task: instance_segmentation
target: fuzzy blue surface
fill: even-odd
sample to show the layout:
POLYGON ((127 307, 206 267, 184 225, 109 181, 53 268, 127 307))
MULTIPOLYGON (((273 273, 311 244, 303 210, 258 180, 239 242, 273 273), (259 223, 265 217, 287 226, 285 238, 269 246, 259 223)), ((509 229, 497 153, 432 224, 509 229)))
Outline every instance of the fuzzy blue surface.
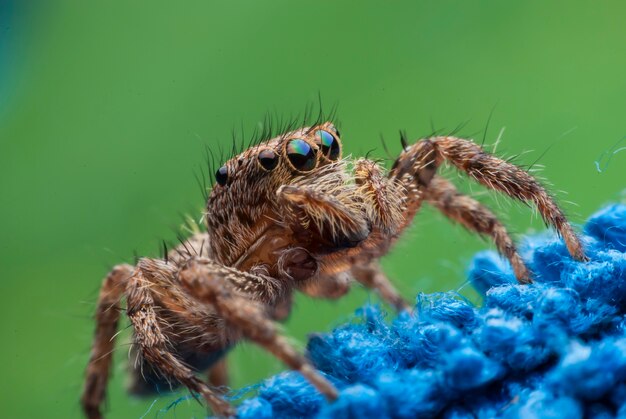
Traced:
POLYGON ((483 307, 475 307, 454 292, 418 296, 414 314, 402 313, 389 323, 379 308, 366 307, 358 311, 355 320, 336 329, 331 333, 310 337, 307 353, 314 363, 340 390, 340 399, 329 405, 297 372, 286 372, 268 379, 261 385, 257 397, 244 401, 238 410, 241 418, 292 417, 349 418, 375 417, 383 418, 443 417, 447 418, 520 417, 531 418, 626 417, 626 205, 611 205, 593 215, 584 228, 584 245, 591 262, 581 264, 571 258, 561 240, 549 235, 527 238, 522 246, 524 258, 534 273, 535 284, 518 285, 508 264, 492 251, 477 254, 471 266, 469 276, 474 285, 484 296, 483 307))

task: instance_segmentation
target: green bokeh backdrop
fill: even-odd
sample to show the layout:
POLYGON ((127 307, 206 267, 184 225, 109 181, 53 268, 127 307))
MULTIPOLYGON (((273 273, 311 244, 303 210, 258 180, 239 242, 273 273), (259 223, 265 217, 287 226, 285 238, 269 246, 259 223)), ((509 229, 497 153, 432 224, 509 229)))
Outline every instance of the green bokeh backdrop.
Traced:
MULTIPOLYGON (((505 155, 524 153, 519 162, 530 164, 541 156, 542 173, 576 224, 605 202, 618 199, 626 179, 626 153, 616 154, 607 166, 605 152, 626 135, 626 34, 624 2, 510 2, 218 1, 3 1, 0 10, 0 239, 1 294, 0 317, 2 326, 0 404, 3 417, 79 417, 78 399, 93 329, 91 318, 101 276, 116 262, 132 260, 133 254, 157 256, 160 239, 172 239, 183 212, 199 217, 201 198, 193 173, 203 164, 203 145, 230 147, 232 128, 242 126, 250 133, 268 111, 287 116, 299 113, 321 94, 325 104, 339 104, 338 116, 346 151, 359 156, 375 147, 374 156, 383 157, 379 136, 388 137, 392 154, 398 152, 397 129, 406 129, 413 139, 436 128, 451 130, 469 120, 462 132, 481 140, 490 112, 495 108, 485 140, 491 145, 505 127, 498 151, 505 155)), ((430 209, 425 209, 412 229, 383 264, 407 299, 419 293, 462 288, 465 268, 474 251, 492 246, 451 224, 430 209)), ((356 307, 376 298, 357 288, 348 298, 333 303, 300 298, 285 330, 302 345, 308 332, 325 330, 347 318, 356 307)), ((251 345, 243 344, 229 358, 234 388, 239 388, 281 370, 283 366, 251 345)), ((117 351, 109 403, 110 418, 141 417, 153 402, 130 399, 123 391, 127 344, 117 351)), ((528 208, 483 194, 484 202, 492 204, 517 234, 544 228, 528 208)), ((192 402, 183 402, 168 417, 202 416, 204 410, 192 402)), ((146 417, 152 417, 177 396, 160 397, 146 417)), ((459 179, 465 190, 483 193, 459 179)))

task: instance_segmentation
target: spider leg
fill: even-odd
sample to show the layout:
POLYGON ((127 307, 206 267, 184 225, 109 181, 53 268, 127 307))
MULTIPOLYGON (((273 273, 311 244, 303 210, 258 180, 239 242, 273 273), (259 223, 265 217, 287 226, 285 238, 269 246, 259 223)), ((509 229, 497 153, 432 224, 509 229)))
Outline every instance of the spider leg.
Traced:
MULTIPOLYGON (((359 194, 365 202, 365 209, 369 219, 373 222, 375 231, 382 232, 382 237, 394 237, 399 230, 403 227, 405 222, 403 211, 406 211, 406 194, 410 192, 395 179, 386 177, 381 167, 371 160, 360 159, 355 162, 354 174, 355 182, 359 187, 359 194)), ((383 254, 391 243, 391 240, 380 240, 375 253, 370 254, 368 258, 352 265, 350 272, 355 279, 367 288, 376 290, 382 299, 399 311, 410 309, 410 305, 405 301, 388 278, 383 272, 379 264, 377 256, 383 254)))
POLYGON ((240 288, 232 285, 241 281, 241 273, 231 269, 225 272, 223 268, 207 259, 191 259, 179 272, 179 278, 182 285, 188 289, 190 293, 201 301, 213 306, 221 317, 244 336, 267 350, 294 370, 298 371, 329 400, 335 400, 338 396, 337 391, 333 385, 315 370, 308 360, 291 346, 286 338, 279 334, 277 327, 273 321, 265 306, 245 296, 246 287, 240 288))
POLYGON ((358 206, 351 207, 331 195, 321 193, 308 187, 289 185, 284 185, 278 189, 277 196, 285 208, 284 214, 290 225, 296 233, 305 235, 316 234, 321 240, 348 246, 355 244, 365 239, 370 232, 366 221, 358 206))
POLYGON ((411 310, 410 304, 404 300, 391 282, 383 272, 377 260, 372 260, 367 264, 357 264, 352 267, 351 272, 356 280, 368 288, 375 289, 383 300, 392 306, 398 311, 411 310))
POLYGON ((283 321, 287 319, 291 313, 291 311, 293 304, 293 294, 284 296, 282 299, 278 300, 276 304, 272 307, 271 318, 276 321, 283 321))
POLYGON ((168 291, 159 287, 160 278, 153 276, 149 269, 143 269, 151 262, 143 258, 139 263, 135 272, 129 281, 127 288, 127 312, 135 331, 135 343, 139 345, 142 354, 145 360, 167 377, 173 378, 187 387, 194 393, 200 394, 212 409, 214 413, 220 416, 232 416, 235 412, 228 402, 221 398, 218 392, 214 390, 196 376, 194 372, 173 354, 170 347, 170 340, 163 330, 161 325, 157 319, 155 301, 155 297, 159 297, 159 293, 168 291))
POLYGON ((127 280, 131 277, 133 270, 132 266, 124 264, 116 266, 105 278, 102 285, 97 303, 95 336, 89 362, 87 367, 81 402, 85 414, 90 418, 101 418, 100 406, 106 396, 106 387, 109 376, 113 353, 115 336, 120 313, 120 300, 124 292, 127 280))
POLYGON ((218 361, 209 369, 208 374, 208 380, 214 388, 226 388, 229 383, 229 379, 227 361, 225 356, 218 361))
POLYGON ((510 262, 516 277, 520 283, 531 283, 530 273, 520 256, 514 243, 504 226, 490 210, 477 201, 467 195, 461 194, 451 182, 436 175, 427 187, 425 192, 427 201, 438 209, 447 217, 458 222, 471 231, 490 237, 494 242, 499 252, 507 258, 510 262))
POLYGON ((354 176, 355 182, 358 186, 358 194, 365 202, 364 208, 368 219, 372 221, 375 229, 382 231, 386 235, 394 235, 403 223, 405 199, 403 194, 404 190, 400 182, 395 179, 389 178, 385 175, 383 169, 373 161, 365 159, 359 159, 354 164, 354 176))
POLYGON ((563 238, 570 253, 576 260, 587 261, 581 242, 563 213, 542 185, 526 171, 510 163, 485 152, 477 145, 471 141, 454 137, 435 137, 418 142, 405 149, 395 163, 390 173, 390 177, 401 181, 410 195, 408 196, 406 217, 407 225, 424 199, 422 195, 434 176, 438 166, 446 160, 484 186, 501 192, 515 199, 535 204, 545 223, 554 228, 563 238))

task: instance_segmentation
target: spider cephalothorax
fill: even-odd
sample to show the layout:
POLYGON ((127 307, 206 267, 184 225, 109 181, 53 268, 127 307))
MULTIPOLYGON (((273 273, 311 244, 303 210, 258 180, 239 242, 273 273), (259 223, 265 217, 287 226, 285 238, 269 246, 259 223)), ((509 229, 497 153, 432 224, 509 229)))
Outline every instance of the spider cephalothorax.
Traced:
POLYGON ((290 132, 250 148, 227 162, 216 171, 216 184, 208 198, 206 217, 212 258, 230 266, 240 265, 250 253, 250 248, 259 247, 277 237, 287 238, 291 232, 288 226, 280 223, 284 203, 280 201, 278 192, 281 187, 303 183, 314 183, 318 180, 318 187, 324 187, 329 194, 343 184, 342 180, 346 175, 346 165, 341 159, 341 148, 337 132, 330 123, 314 128, 305 128, 290 132))
POLYGON ((100 417, 122 297, 126 299, 127 313, 134 328, 137 360, 134 366, 132 392, 145 394, 182 384, 205 399, 216 414, 229 415, 235 411, 198 374, 212 368, 211 384, 225 384, 223 356, 238 339, 249 338, 301 373, 330 400, 337 398, 337 390, 280 335, 274 323, 289 314, 293 292, 297 290, 316 297, 337 298, 347 293, 352 279, 378 292, 384 300, 400 310, 408 306, 379 268, 378 261, 410 223, 425 201, 472 231, 491 238, 510 263, 520 283, 531 282, 531 276, 503 225, 490 211, 470 197, 460 194, 451 183, 437 175, 437 169, 445 160, 480 183, 517 199, 535 204, 544 221, 560 233, 574 259, 585 260, 581 243, 563 214, 543 187, 523 169, 488 154, 471 141, 450 136, 432 137, 405 147, 389 172, 372 160, 342 158, 341 138, 334 125, 328 122, 290 131, 253 146, 226 162, 215 174, 216 184, 208 197, 206 210, 207 232, 199 232, 162 259, 141 259, 136 266, 119 265, 105 278, 98 302, 96 335, 81 403, 89 417, 100 417))

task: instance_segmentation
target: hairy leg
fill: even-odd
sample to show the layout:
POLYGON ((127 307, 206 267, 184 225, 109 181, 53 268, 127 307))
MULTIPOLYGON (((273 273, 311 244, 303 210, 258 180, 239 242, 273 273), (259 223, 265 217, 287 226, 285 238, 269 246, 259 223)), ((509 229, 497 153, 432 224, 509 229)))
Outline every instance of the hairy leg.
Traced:
POLYGON ((307 235, 314 234, 321 240, 336 244, 355 244, 365 239, 369 233, 368 225, 359 208, 352 208, 334 197, 303 186, 286 185, 281 187, 277 192, 278 199, 283 203, 286 210, 285 215, 289 223, 297 234, 303 234, 307 235))
MULTIPOLYGON (((496 190, 521 201, 534 203, 547 225, 554 227, 563 238, 570 253, 576 260, 587 261, 581 242, 561 210, 540 183, 521 168, 487 153, 471 141, 452 137, 434 137, 417 143, 405 149, 394 165, 390 173, 390 178, 399 180, 408 188, 424 191, 432 179, 438 166, 444 161, 449 161, 456 167, 486 187, 496 190)), ((415 213, 411 208, 421 205, 422 196, 415 198, 416 203, 411 203, 411 196, 407 208, 406 219, 410 220, 415 213)))
MULTIPOLYGON (((230 347, 224 321, 218 317, 213 308, 194 300, 175 280, 179 266, 171 261, 144 258, 139 261, 137 268, 141 268, 144 280, 157 309, 156 314, 163 334, 169 338, 169 348, 176 358, 196 373, 204 372, 226 355, 230 347)), ((131 380, 128 387, 129 393, 140 396, 149 396, 173 389, 182 384, 154 368, 143 358, 135 356, 136 361, 130 365, 131 380)), ((135 345, 132 349, 136 356, 141 354, 140 345, 135 345)))
MULTIPOLYGON (((290 300, 281 287, 280 282, 272 278, 241 272, 235 269, 219 265, 207 259, 189 259, 181 268, 160 260, 142 259, 138 265, 141 269, 143 286, 134 288, 150 294, 143 297, 144 305, 147 297, 158 300, 160 306, 169 312, 175 313, 183 319, 176 325, 167 325, 177 333, 183 329, 198 337, 198 343, 205 336, 209 335, 221 342, 221 346, 227 347, 244 335, 269 350, 291 367, 301 372, 329 398, 337 395, 333 386, 317 373, 304 357, 297 353, 277 331, 271 318, 276 314, 271 309, 275 303, 288 305, 290 300), (206 299, 206 295, 198 291, 206 288, 184 287, 189 283, 197 285, 195 280, 187 281, 189 272, 216 281, 221 297, 216 300, 206 299), (211 307, 211 311, 223 324, 217 329, 212 323, 203 325, 206 330, 202 330, 201 318, 205 318, 208 314, 200 315, 203 306, 211 307), (233 321, 233 313, 240 315, 233 321)), ((194 391, 198 392, 199 381, 191 382, 190 369, 180 371, 181 362, 170 353, 168 358, 156 358, 145 355, 146 349, 140 344, 146 360, 149 364, 157 367, 167 377, 172 377, 194 391)), ((211 382, 220 385, 226 384, 224 357, 213 368, 210 374, 211 382)), ((129 305, 132 300, 132 292, 129 288, 129 305)), ((219 390, 210 388, 214 397, 219 390)), ((207 400, 213 407, 216 401, 207 400)), ((167 342, 166 333, 161 332, 167 342)))
POLYGON ((358 186, 359 195, 365 202, 364 208, 368 219, 372 221, 376 229, 380 230, 387 235, 394 234, 403 223, 406 202, 405 202, 403 185, 395 179, 391 179, 385 176, 383 169, 373 161, 365 159, 360 159, 355 162, 354 169, 355 182, 358 186))
POLYGON ((137 269, 129 281, 127 289, 127 312, 135 331, 135 342, 140 348, 142 356, 149 365, 155 368, 166 377, 174 379, 186 386, 194 394, 200 394, 211 408, 216 415, 223 416, 232 416, 235 412, 228 402, 221 398, 218 392, 214 390, 197 377, 195 373, 172 353, 171 343, 164 332, 156 314, 155 299, 170 292, 170 288, 161 289, 160 284, 161 278, 154 277, 148 270, 142 269, 142 264, 146 264, 146 260, 142 260, 138 265, 137 269))
MULTIPOLYGON (((365 208, 369 219, 373 221, 375 230, 380 231, 384 237, 393 237, 404 225, 404 214, 409 210, 407 203, 413 210, 417 210, 420 201, 416 198, 421 196, 421 192, 416 189, 402 185, 402 182, 396 179, 386 177, 381 167, 374 162, 366 159, 360 159, 355 162, 355 181, 359 188, 359 194, 365 202, 365 208), (407 195, 413 197, 413 200, 407 199, 407 195)), ((375 255, 370 255, 370 257, 359 261, 351 266, 350 272, 355 279, 363 285, 376 291, 382 299, 399 311, 410 309, 410 305, 402 298, 391 282, 383 272, 375 255)), ((376 252, 384 253, 390 242, 386 240, 381 242, 376 252)))
POLYGON ((384 273, 381 268, 377 260, 373 260, 366 264, 362 265, 358 264, 353 267, 351 272, 356 280, 368 288, 375 289, 383 300, 395 308, 397 311, 410 310, 411 306, 404 300, 384 273))
POLYGON ((516 247, 506 229, 493 213, 479 202, 468 196, 460 193, 452 183, 436 175, 426 189, 425 194, 426 200, 449 218, 460 223, 469 230, 491 238, 494 242, 499 252, 509 259, 516 277, 520 283, 531 283, 530 273, 517 251, 516 247))
POLYGON ((178 276, 182 285, 188 289, 190 293, 204 303, 212 305, 221 317, 244 336, 269 351, 291 368, 298 371, 328 399, 333 400, 337 398, 338 394, 334 386, 314 369, 308 360, 294 349, 288 342, 286 338, 280 335, 277 328, 265 306, 242 293, 244 289, 232 285, 241 281, 238 277, 242 274, 230 269, 226 272, 223 267, 207 259, 192 259, 181 270, 178 276))
POLYGON ((352 277, 366 287, 375 290, 383 300, 399 311, 410 309, 410 305, 402 298, 393 285, 385 275, 377 261, 373 260, 368 263, 358 263, 352 266, 349 272, 343 272, 332 275, 323 275, 305 282, 297 287, 299 290, 307 295, 315 298, 336 299, 343 297, 349 291, 352 277))
POLYGON ((89 362, 87 367, 81 402, 85 414, 90 418, 101 418, 100 406, 104 400, 106 393, 106 387, 110 371, 114 346, 114 341, 120 313, 120 301, 127 283, 133 272, 133 267, 129 265, 118 265, 107 275, 103 282, 98 299, 96 315, 96 331, 89 362))

